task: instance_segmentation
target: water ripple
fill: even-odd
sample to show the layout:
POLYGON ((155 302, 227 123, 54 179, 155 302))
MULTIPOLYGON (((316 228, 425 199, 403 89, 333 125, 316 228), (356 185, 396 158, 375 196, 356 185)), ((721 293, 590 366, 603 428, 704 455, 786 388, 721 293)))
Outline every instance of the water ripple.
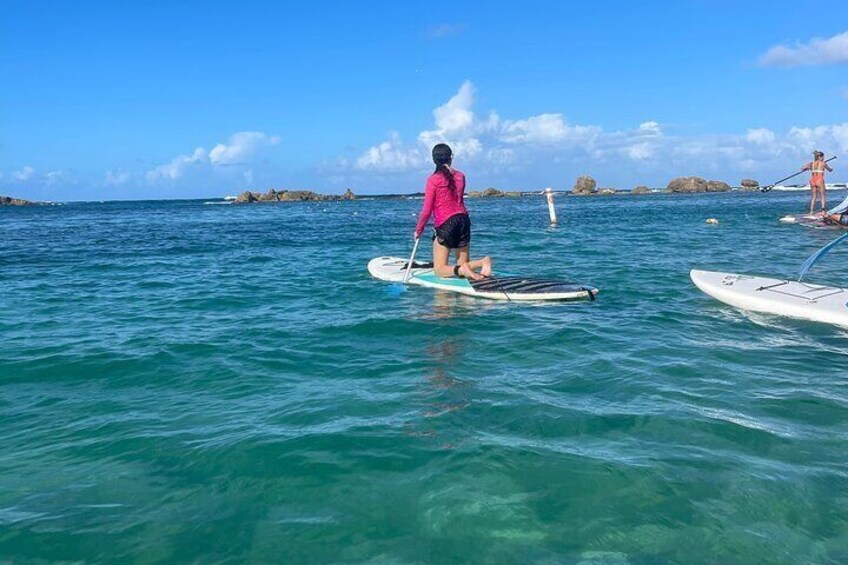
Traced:
MULTIPOLYGON (((490 253, 501 270, 589 282, 602 289, 596 303, 523 305, 483 301, 373 281, 364 269, 369 257, 408 254, 417 201, 369 201, 248 207, 203 205, 202 201, 84 204, 0 211, 0 341, 0 419, 5 437, 0 453, 0 558, 13 561, 430 562, 661 563, 844 562, 848 557, 848 480, 843 449, 848 433, 845 329, 735 311, 702 295, 687 278, 690 267, 788 276, 833 234, 777 225, 776 218, 804 206, 795 195, 733 195, 559 198, 561 225, 549 227, 543 199, 474 200, 475 252, 490 253), (720 226, 704 225, 707 215, 721 218, 720 226)), ((809 277, 837 283, 848 276, 838 248, 809 277)))

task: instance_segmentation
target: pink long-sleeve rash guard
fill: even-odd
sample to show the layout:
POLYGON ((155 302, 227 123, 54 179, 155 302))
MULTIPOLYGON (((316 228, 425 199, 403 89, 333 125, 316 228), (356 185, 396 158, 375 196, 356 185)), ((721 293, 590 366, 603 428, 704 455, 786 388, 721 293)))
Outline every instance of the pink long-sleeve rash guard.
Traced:
POLYGON ((435 173, 429 176, 426 184, 424 202, 418 221, 415 233, 420 237, 431 215, 434 215, 434 225, 438 227, 453 215, 467 212, 463 199, 466 182, 464 174, 459 170, 451 169, 455 186, 455 191, 451 191, 446 178, 440 173, 435 173))

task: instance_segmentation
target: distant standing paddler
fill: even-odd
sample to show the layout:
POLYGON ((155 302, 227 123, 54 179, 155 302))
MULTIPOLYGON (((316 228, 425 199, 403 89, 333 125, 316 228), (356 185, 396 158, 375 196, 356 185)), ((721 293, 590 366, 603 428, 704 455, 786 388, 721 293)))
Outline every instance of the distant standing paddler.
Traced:
POLYGON ((814 209, 817 195, 820 194, 821 202, 821 214, 826 215, 826 201, 825 192, 826 188, 825 177, 825 171, 832 172, 833 169, 824 161, 824 153, 818 150, 813 151, 814 160, 802 167, 801 171, 808 170, 811 172, 810 186, 811 188, 810 215, 814 214, 814 209))

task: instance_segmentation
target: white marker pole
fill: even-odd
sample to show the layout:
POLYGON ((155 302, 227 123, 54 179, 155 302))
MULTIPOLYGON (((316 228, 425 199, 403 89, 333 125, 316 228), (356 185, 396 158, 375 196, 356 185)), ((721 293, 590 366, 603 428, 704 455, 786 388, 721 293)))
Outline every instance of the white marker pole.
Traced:
POLYGON ((557 224, 557 220, 553 196, 552 188, 548 187, 545 191, 546 196, 547 200, 550 218, 551 224, 557 224))

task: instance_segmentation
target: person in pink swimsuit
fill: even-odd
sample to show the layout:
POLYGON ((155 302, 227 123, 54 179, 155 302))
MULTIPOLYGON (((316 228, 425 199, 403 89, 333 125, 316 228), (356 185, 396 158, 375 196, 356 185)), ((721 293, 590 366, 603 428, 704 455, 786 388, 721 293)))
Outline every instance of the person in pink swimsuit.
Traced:
POLYGON ((439 277, 446 278, 454 276, 477 280, 491 275, 492 263, 488 256, 477 260, 470 260, 469 250, 471 237, 471 221, 464 203, 465 177, 461 171, 452 168, 452 149, 446 144, 437 144, 432 151, 432 157, 437 169, 427 179, 423 206, 414 233, 416 239, 420 238, 430 217, 434 215, 433 256, 434 271, 439 277), (456 264, 453 268, 447 264, 451 250, 455 252, 456 264))
POLYGON ((824 153, 817 150, 813 152, 814 160, 802 167, 802 171, 809 170, 811 173, 810 185, 811 189, 810 215, 813 215, 817 195, 820 195, 821 201, 821 216, 826 215, 825 192, 826 185, 824 175, 826 171, 832 171, 832 169, 824 160, 824 153))

